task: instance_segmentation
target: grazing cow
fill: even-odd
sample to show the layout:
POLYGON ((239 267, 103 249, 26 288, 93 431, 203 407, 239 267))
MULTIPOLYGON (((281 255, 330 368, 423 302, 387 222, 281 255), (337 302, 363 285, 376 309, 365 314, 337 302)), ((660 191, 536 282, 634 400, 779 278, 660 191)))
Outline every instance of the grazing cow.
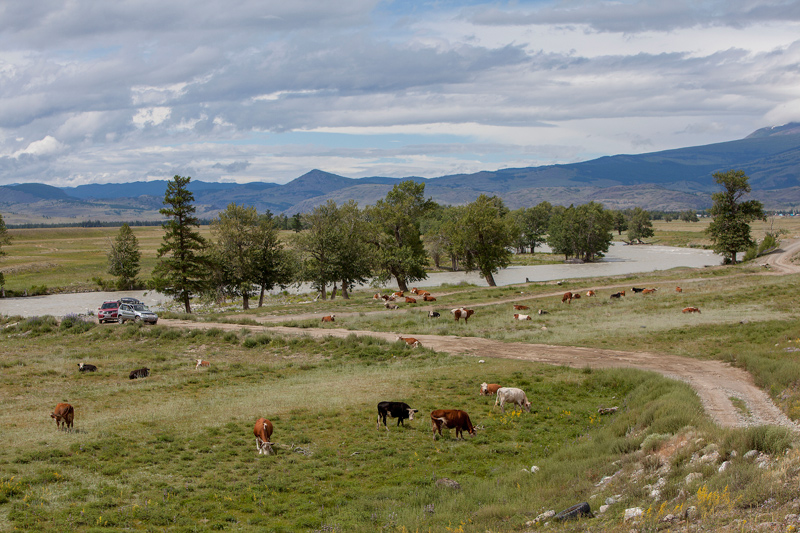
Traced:
POLYGON ((335 315, 333 314, 331 315, 323 316, 321 320, 323 322, 334 322, 335 320, 335 315))
POLYGON ((397 336, 398 340, 403 341, 409 346, 413 348, 421 347, 422 346, 420 341, 415 338, 411 337, 403 337, 399 335, 397 336))
POLYGON ((545 310, 541 309, 539 309, 538 312, 539 315, 542 315, 549 314, 549 312, 545 310))
POLYGON ((74 408, 68 403, 58 403, 50 416, 55 419, 58 429, 62 429, 64 430, 71 429, 73 425, 74 415, 74 408))
POLYGON ((210 367, 210 363, 201 359, 197 359, 196 368, 197 371, 200 367, 210 367))
POLYGON ((256 422, 254 428, 254 433, 256 441, 257 450, 259 454, 272 455, 275 453, 272 447, 274 443, 269 441, 273 432, 273 425, 268 419, 260 418, 256 422))
POLYGON ((646 288, 642 288, 632 287, 632 291, 635 293, 640 293, 644 291, 645 289, 646 288))
POLYGON ((129 373, 129 379, 133 380, 134 379, 145 378, 149 376, 149 374, 150 370, 148 368, 144 367, 133 371, 129 373))
POLYGON ((688 307, 687 307, 682 310, 683 313, 701 313, 700 309, 696 307, 692 306, 688 307))
POLYGON ((529 306, 514 304, 516 305, 513 305, 514 310, 528 310, 529 308, 529 306))
POLYGON ((470 309, 461 308, 460 308, 450 310, 454 315, 454 317, 457 322, 462 318, 466 321, 464 322, 467 323, 469 317, 474 314, 474 310, 470 309))
POLYGON ((587 297, 592 297, 596 296, 596 295, 595 291, 591 290, 588 290, 586 294, 587 297))
POLYGON ((431 419, 434 441, 436 438, 436 431, 441 437, 443 425, 447 429, 455 428, 456 432, 456 438, 463 438, 463 431, 466 429, 470 435, 474 436, 476 432, 467 413, 461 410, 445 409, 439 409, 431 412, 431 419))
POLYGON ((578 292, 572 294, 572 299, 580 299, 581 297, 581 296, 578 292))
POLYGON ((433 310, 429 311, 428 316, 430 318, 438 318, 440 317, 440 313, 436 311, 431 311, 433 310))
POLYGON ((417 302, 418 301, 414 298, 410 297, 405 297, 405 303, 410 304, 416 304, 417 302))
POLYGON ((675 291, 679 293, 683 292, 682 291, 682 288, 680 287, 676 287, 675 291))
POLYGON ((571 303, 573 296, 572 292, 565 292, 562 298, 562 303, 571 303))
POLYGON ((497 390, 501 388, 502 386, 498 384, 488 384, 485 382, 480 385, 479 395, 487 396, 488 395, 492 395, 496 394, 497 390))
POLYGON ((412 409, 408 404, 401 402, 384 401, 379 403, 377 407, 378 413, 376 428, 379 429, 381 420, 382 420, 388 432, 388 426, 386 420, 387 416, 393 418, 397 418, 397 426, 404 425, 404 419, 414 420, 414 414, 418 412, 418 409, 412 409))
POLYGON ((82 363, 78 363, 78 367, 80 372, 93 372, 97 371, 97 366, 90 364, 82 363))
POLYGON ((436 298, 430 295, 431 294, 426 294, 424 295, 423 296, 423 300, 427 302, 431 302, 436 301, 436 298))
POLYGON ((532 320, 531 316, 522 314, 514 314, 514 318, 521 321, 528 320, 532 320))
POLYGON ((614 298, 618 299, 624 296, 625 296, 625 291, 621 291, 610 295, 610 298, 614 298))
POLYGON ((651 294, 657 291, 657 288, 652 288, 654 289, 644 289, 642 292, 642 294, 651 294))
POLYGON ((388 309, 393 310, 398 308, 398 305, 388 301, 384 303, 384 306, 388 309))
POLYGON ((497 390, 497 396, 495 404, 495 408, 499 404, 503 413, 504 413, 504 404, 507 403, 515 404, 515 412, 516 410, 516 405, 530 413, 531 403, 527 398, 525 393, 522 389, 507 387, 503 387, 497 390))

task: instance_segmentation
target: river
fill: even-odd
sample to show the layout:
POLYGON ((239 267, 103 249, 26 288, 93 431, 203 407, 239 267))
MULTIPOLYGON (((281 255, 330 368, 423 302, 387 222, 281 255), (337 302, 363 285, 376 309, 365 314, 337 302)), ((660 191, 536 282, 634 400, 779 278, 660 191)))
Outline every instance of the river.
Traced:
MULTIPOLYGON (((631 274, 681 267, 700 268, 721 263, 721 257, 707 250, 649 245, 630 246, 614 242, 605 258, 595 263, 527 266, 515 266, 504 269, 495 275, 495 281, 499 286, 526 282, 539 282, 575 278, 598 277, 631 274)), ((127 296, 138 298, 157 311, 167 299, 164 295, 150 291, 123 291, 119 292, 94 292, 0 299, 0 315, 18 315, 27 317, 44 315, 63 316, 69 314, 85 314, 94 313, 103 301, 114 300, 127 296)), ((450 272, 431 273, 426 280, 414 284, 420 287, 432 288, 446 284, 470 283, 480 286, 487 286, 486 282, 478 273, 450 272)), ((308 291, 307 287, 301 287, 292 292, 308 291)))

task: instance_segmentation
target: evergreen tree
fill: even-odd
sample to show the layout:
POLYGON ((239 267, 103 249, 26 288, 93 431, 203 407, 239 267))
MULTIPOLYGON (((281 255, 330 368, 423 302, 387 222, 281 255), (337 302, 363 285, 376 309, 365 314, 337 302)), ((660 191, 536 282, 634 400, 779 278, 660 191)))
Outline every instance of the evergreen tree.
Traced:
POLYGON ((290 258, 290 254, 284 249, 275 226, 274 220, 261 216, 256 233, 253 255, 256 283, 260 286, 259 307, 263 306, 265 291, 272 290, 275 286, 286 287, 292 282, 294 275, 293 263, 290 258))
POLYGON ((141 254, 139 247, 138 240, 129 225, 125 223, 120 228, 116 238, 111 244, 110 250, 107 255, 109 267, 108 272, 112 275, 118 277, 117 287, 121 289, 134 289, 136 282, 136 276, 139 275, 141 254))
POLYGON ((717 173, 713 175, 716 183, 725 189, 712 195, 713 204, 711 210, 712 221, 706 230, 713 241, 713 250, 722 255, 726 264, 735 264, 737 252, 743 251, 756 244, 750 236, 750 222, 766 218, 762 203, 756 200, 741 201, 742 197, 752 191, 748 181, 749 179, 743 171, 732 170, 724 173, 717 173))
POLYGON ((162 244, 156 253, 160 260, 153 272, 153 287, 183 303, 186 312, 191 313, 190 299, 192 295, 202 292, 206 286, 210 273, 209 267, 210 262, 207 256, 207 242, 196 229, 200 223, 195 216, 194 197, 187 187, 191 178, 176 175, 168 184, 163 203, 169 207, 161 208, 160 213, 170 219, 162 225, 165 231, 162 244))
POLYGON ((231 203, 212 223, 212 233, 217 241, 213 244, 215 261, 217 265, 217 283, 222 291, 242 297, 244 310, 249 309, 249 300, 251 293, 255 293, 257 277, 255 259, 256 236, 258 230, 259 218, 255 207, 246 207, 231 203))

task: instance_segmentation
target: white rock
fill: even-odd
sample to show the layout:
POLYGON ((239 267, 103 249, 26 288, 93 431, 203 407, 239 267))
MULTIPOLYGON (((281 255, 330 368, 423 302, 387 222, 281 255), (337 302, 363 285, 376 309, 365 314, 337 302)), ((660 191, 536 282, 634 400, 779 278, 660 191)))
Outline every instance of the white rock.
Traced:
POLYGON ((484 360, 480 360, 477 362, 481 363, 485 363, 485 361, 484 360))
POLYGON ((755 457, 759 455, 759 452, 756 450, 751 450, 747 452, 746 452, 743 457, 746 459, 750 459, 755 457))
POLYGON ((685 484, 689 484, 698 479, 702 479, 703 475, 699 472, 692 472, 685 477, 685 484))
POLYGON ((533 465, 532 467, 531 465, 530 471, 531 473, 535 473, 539 471, 540 469, 540 467, 533 465))
POLYGON ((634 508, 629 508, 624 511, 624 520, 625 522, 633 520, 643 515, 644 512, 642 508, 636 507, 634 508))
POLYGON ((730 461, 724 461, 720 466, 718 469, 718 473, 719 471, 720 473, 725 471, 730 467, 731 463, 730 461))
POLYGON ((600 514, 604 513, 608 510, 610 506, 608 505, 601 505, 598 510, 599 515, 600 514))

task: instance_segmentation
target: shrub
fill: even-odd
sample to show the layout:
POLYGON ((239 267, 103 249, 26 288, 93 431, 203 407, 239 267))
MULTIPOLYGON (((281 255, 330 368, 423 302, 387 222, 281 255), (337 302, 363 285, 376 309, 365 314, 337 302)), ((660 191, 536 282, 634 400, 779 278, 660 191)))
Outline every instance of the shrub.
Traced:
POLYGON ((60 324, 59 329, 63 331, 68 331, 77 334, 85 332, 95 327, 95 322, 88 322, 78 315, 74 314, 67 314, 62 320, 60 324))

